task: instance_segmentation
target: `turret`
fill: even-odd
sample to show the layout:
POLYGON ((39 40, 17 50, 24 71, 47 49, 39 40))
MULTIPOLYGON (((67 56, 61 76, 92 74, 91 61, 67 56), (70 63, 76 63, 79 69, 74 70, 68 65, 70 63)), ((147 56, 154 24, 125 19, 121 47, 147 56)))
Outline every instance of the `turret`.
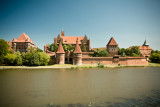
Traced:
POLYGON ((76 44, 73 54, 73 65, 81 65, 82 63, 82 52, 80 47, 78 43, 78 37, 76 43, 76 44))
POLYGON ((61 31, 61 37, 64 37, 64 31, 61 31))
POLYGON ((145 41, 147 40, 145 40, 143 45, 141 46, 149 46, 149 44, 145 41))
POLYGON ((62 46, 62 45, 60 41, 58 49, 56 53, 56 63, 59 64, 64 64, 65 58, 65 53, 62 46))
POLYGON ((111 38, 107 45, 106 44, 106 49, 108 52, 110 57, 111 56, 118 55, 118 45, 112 36, 111 38))

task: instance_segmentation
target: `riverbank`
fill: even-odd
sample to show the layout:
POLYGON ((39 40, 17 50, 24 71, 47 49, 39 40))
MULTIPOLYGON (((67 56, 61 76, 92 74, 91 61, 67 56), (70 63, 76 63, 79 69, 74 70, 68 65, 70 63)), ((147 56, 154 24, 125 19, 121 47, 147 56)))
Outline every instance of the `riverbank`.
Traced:
MULTIPOLYGON (((44 69, 59 68, 97 68, 98 67, 97 64, 84 64, 79 66, 70 64, 61 64, 63 65, 57 64, 53 64, 55 65, 40 66, 0 66, 0 69, 44 69)), ((118 65, 120 66, 116 65, 104 65, 104 68, 114 68, 129 67, 160 67, 160 64, 154 63, 150 63, 146 66, 130 66, 118 65)))

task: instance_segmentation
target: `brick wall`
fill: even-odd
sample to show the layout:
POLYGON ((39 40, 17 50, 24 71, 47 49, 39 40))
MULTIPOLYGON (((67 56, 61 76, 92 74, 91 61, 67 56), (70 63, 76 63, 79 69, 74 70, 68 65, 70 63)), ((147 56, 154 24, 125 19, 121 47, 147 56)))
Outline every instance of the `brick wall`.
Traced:
POLYGON ((118 64, 122 65, 135 66, 148 65, 148 62, 145 57, 120 57, 118 62, 116 58, 116 62, 113 57, 83 57, 82 60, 82 64, 97 64, 99 62, 103 63, 105 65, 118 65, 118 64))

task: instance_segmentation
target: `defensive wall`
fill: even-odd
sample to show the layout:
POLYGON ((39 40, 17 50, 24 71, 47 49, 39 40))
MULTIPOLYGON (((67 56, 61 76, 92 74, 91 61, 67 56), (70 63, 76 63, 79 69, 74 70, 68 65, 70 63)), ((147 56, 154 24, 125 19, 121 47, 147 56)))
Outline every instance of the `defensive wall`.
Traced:
POLYGON ((139 66, 148 65, 148 62, 146 58, 144 57, 83 57, 82 60, 82 64, 97 64, 99 62, 103 63, 105 65, 116 65, 120 64, 120 65, 135 66, 139 66))

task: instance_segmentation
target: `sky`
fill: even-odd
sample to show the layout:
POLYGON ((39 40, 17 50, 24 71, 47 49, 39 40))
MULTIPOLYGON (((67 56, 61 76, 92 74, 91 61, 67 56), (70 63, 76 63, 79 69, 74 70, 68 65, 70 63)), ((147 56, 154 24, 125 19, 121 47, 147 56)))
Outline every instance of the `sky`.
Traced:
POLYGON ((43 49, 45 44, 50 44, 54 42, 54 37, 61 33, 61 30, 64 30, 66 36, 83 36, 86 34, 89 39, 90 37, 91 43, 91 48, 101 47, 105 47, 111 37, 114 37, 120 48, 127 48, 131 46, 141 46, 144 42, 145 38, 146 39, 151 48, 155 50, 160 50, 159 45, 160 47, 160 0, 0 0, 0 39, 3 39, 7 41, 12 41, 14 37, 17 38, 23 33, 26 33, 31 39, 39 48, 43 49))

